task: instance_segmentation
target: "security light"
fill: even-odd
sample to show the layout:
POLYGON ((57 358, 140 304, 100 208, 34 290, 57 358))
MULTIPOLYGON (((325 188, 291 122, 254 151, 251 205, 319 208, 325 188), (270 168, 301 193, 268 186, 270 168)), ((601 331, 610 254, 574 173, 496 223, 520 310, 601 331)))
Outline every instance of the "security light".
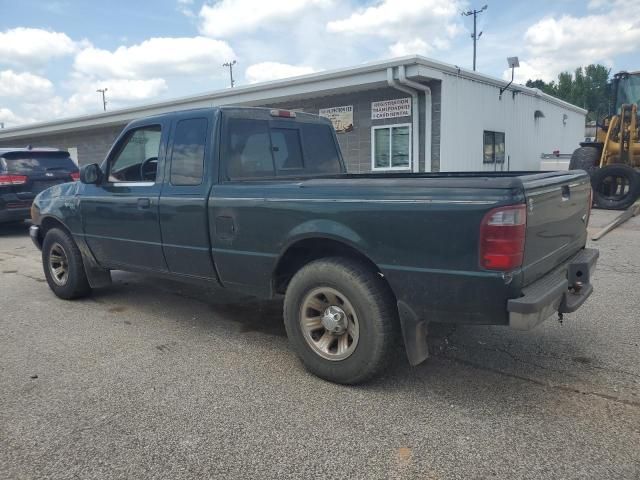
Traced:
MULTIPOLYGON (((508 57, 507 60, 508 64, 512 71, 512 76, 511 80, 505 87, 500 89, 499 97, 501 100, 503 94, 513 82, 515 69, 519 67, 519 62, 518 57, 508 57)), ((515 97, 515 95, 516 91, 514 89, 513 93, 513 97, 515 97)))

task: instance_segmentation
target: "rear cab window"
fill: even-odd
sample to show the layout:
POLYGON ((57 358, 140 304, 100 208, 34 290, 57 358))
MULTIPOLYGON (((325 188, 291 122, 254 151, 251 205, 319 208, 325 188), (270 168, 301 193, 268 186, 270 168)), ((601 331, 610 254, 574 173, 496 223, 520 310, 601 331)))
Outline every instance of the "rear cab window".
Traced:
POLYGON ((223 139, 223 161, 225 165, 224 174, 227 180, 256 179, 271 177, 301 176, 335 174, 343 172, 342 162, 331 125, 314 121, 291 119, 270 118, 268 111, 250 112, 239 110, 225 113, 222 135, 223 139))

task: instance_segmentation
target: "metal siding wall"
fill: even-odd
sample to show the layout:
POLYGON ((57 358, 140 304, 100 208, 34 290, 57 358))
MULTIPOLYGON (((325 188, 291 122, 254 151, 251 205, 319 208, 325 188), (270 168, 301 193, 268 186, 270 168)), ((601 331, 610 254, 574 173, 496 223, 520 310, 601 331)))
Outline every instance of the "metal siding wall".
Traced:
POLYGON ((441 147, 440 171, 475 171, 500 169, 521 170, 540 170, 540 155, 558 150, 562 153, 571 153, 584 138, 585 115, 563 108, 545 100, 522 93, 517 93, 513 99, 511 91, 505 92, 500 101, 498 87, 445 74, 442 82, 441 147), (511 159, 503 165, 482 164, 483 130, 505 132, 506 155, 511 159), (534 120, 535 110, 541 110, 546 117, 534 120), (563 124, 563 114, 567 114, 567 122, 563 124))

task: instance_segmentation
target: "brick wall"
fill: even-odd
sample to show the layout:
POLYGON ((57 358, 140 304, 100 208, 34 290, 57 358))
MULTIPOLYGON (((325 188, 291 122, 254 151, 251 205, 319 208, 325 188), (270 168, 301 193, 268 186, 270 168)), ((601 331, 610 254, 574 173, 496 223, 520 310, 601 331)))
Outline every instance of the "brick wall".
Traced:
POLYGON ((30 137, 25 139, 0 142, 0 146, 15 147, 24 147, 29 144, 35 147, 52 147, 62 149, 66 149, 74 147, 78 148, 78 160, 80 165, 92 163, 101 163, 112 144, 125 126, 124 124, 118 126, 104 127, 76 132, 61 132, 57 134, 30 137))

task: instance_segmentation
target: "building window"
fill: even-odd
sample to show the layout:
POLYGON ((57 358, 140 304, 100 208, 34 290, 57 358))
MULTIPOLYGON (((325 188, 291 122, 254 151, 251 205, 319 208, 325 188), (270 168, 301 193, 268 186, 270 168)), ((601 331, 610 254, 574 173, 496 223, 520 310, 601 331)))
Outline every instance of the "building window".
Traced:
POLYGON ((483 163, 485 164, 504 163, 505 157, 505 136, 504 132, 484 131, 483 158, 483 163))
POLYGON ((372 127, 372 170, 411 170, 411 124, 398 124, 396 125, 380 126, 372 127))

